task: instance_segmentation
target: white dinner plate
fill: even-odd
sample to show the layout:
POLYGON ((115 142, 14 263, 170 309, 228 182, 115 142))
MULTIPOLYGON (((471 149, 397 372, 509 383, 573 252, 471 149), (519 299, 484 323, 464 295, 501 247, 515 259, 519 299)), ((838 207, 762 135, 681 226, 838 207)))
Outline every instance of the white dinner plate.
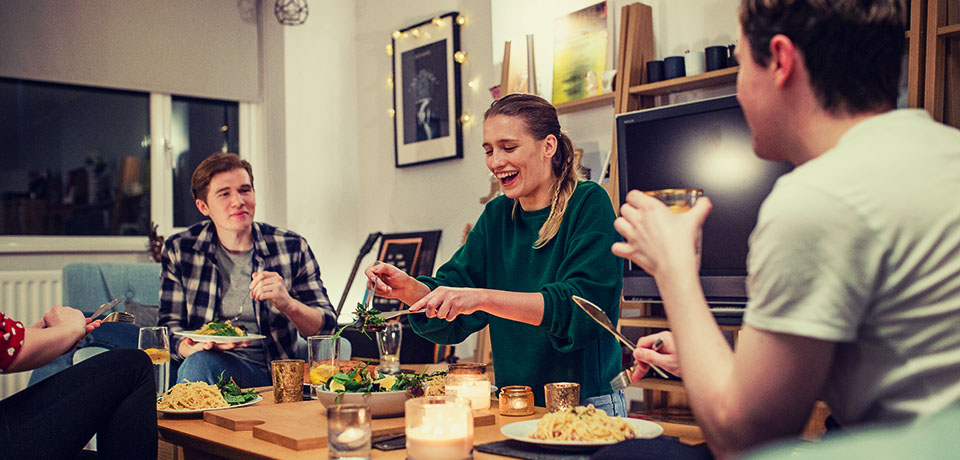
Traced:
MULTIPOLYGON (((558 441, 534 439, 530 437, 536 430, 539 419, 516 422, 501 427, 501 433, 511 439, 523 442, 558 448, 575 448, 580 449, 584 448, 599 447, 616 443, 618 441, 558 441)), ((635 439, 651 439, 660 436, 663 432, 662 426, 650 421, 631 418, 623 418, 626 422, 632 426, 637 435, 635 439)))
POLYGON ((212 411, 229 409, 242 407, 255 404, 263 400, 262 395, 257 395, 257 398, 248 402, 240 404, 217 408, 197 409, 176 410, 166 409, 157 409, 157 411, 164 414, 177 415, 200 414, 207 411, 212 411))
POLYGON ((249 334, 245 336, 218 336, 190 333, 179 331, 175 331, 174 334, 177 335, 194 340, 196 342, 210 342, 223 344, 245 342, 261 340, 267 337, 266 336, 257 334, 249 334))

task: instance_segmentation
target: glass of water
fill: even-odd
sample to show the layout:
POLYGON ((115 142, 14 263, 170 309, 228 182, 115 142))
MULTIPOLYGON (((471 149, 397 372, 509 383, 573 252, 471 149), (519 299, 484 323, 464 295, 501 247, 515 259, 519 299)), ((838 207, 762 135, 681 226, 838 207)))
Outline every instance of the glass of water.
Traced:
POLYGON ((139 330, 138 348, 146 353, 150 358, 153 364, 157 393, 163 393, 167 391, 169 384, 170 360, 170 351, 168 331, 167 327, 144 327, 139 330))
POLYGON ((327 410, 329 459, 356 460, 369 460, 371 448, 371 414, 369 406, 354 404, 331 405, 327 410))
POLYGON ((402 325, 398 320, 384 324, 383 330, 376 332, 380 358, 380 364, 377 370, 383 374, 396 374, 400 372, 400 362, 399 358, 402 335, 402 325))

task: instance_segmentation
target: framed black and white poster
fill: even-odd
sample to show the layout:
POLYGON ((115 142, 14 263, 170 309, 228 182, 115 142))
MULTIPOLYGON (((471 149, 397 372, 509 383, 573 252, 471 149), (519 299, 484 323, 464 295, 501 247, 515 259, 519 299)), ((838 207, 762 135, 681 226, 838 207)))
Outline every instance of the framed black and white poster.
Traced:
POLYGON ((459 121, 462 109, 460 64, 454 58, 455 52, 460 51, 458 13, 452 12, 406 28, 394 34, 392 41, 393 56, 395 156, 396 168, 455 158, 463 158, 462 130, 459 121))

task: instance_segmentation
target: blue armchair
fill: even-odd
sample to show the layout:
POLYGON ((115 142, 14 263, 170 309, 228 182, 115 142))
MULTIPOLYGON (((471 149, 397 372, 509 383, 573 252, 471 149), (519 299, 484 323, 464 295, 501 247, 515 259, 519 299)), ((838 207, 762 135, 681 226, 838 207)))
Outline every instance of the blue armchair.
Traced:
POLYGON ((137 348, 138 327, 148 325, 155 325, 160 287, 160 265, 155 263, 120 264, 116 263, 81 263, 66 265, 62 271, 62 303, 80 310, 89 315, 100 305, 115 298, 122 297, 127 299, 115 307, 114 311, 129 311, 137 316, 137 324, 115 323, 105 323, 81 342, 77 349, 58 358, 52 362, 33 371, 28 385, 32 385, 88 357, 113 348, 137 348))

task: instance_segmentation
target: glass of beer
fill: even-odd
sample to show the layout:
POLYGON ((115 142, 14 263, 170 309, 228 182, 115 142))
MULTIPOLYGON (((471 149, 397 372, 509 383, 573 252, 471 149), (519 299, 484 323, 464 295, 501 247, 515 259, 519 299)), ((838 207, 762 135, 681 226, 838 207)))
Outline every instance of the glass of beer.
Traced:
MULTIPOLYGON (((673 213, 682 213, 688 211, 694 206, 696 202, 703 194, 703 189, 684 189, 666 189, 650 191, 644 191, 645 194, 656 198, 663 202, 673 213)), ((695 250, 698 269, 699 268, 701 259, 702 235, 702 228, 698 234, 697 240, 695 244, 695 250)))
POLYGON ((144 327, 139 329, 138 348, 146 353, 150 358, 153 364, 155 376, 156 389, 157 393, 165 393, 169 386, 170 358, 170 351, 168 331, 167 327, 144 327))

